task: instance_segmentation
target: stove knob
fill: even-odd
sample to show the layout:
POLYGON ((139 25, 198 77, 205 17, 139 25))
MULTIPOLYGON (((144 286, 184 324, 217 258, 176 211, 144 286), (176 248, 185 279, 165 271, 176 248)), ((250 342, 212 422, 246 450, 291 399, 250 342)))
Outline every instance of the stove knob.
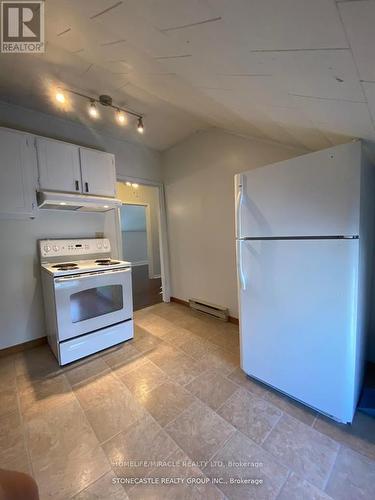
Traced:
POLYGON ((102 243, 101 242, 97 242, 97 248, 100 249, 102 248, 102 243))
POLYGON ((103 246, 105 249, 108 248, 108 242, 106 241, 104 241, 103 246))
POLYGON ((49 245, 44 245, 44 250, 46 253, 50 252, 51 248, 49 245))
POLYGON ((59 246, 58 245, 54 245, 53 248, 53 249, 56 253, 59 249, 59 246))

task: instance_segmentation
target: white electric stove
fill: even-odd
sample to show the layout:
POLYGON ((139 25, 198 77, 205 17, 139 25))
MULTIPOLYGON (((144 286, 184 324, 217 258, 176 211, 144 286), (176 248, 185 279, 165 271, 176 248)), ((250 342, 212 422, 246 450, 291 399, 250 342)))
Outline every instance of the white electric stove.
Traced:
POLYGON ((40 240, 39 244, 46 323, 48 341, 61 366, 127 340, 133 337, 133 316, 131 266, 129 262, 112 259, 109 239, 101 238, 99 239, 40 240))

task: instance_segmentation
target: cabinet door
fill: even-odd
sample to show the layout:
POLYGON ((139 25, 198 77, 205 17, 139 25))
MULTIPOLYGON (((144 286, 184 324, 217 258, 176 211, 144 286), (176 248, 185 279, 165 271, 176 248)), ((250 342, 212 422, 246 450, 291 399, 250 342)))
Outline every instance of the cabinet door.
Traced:
POLYGON ((7 218, 13 218, 34 217, 36 204, 35 196, 36 188, 36 154, 33 137, 19 132, 6 129, 0 129, 0 217, 7 218))
POLYGON ((39 173, 39 186, 41 190, 59 191, 76 193, 81 191, 81 178, 79 156, 79 147, 75 145, 43 138, 37 138, 38 165, 39 173))
POLYGON ((111 154, 83 148, 80 149, 82 180, 83 193, 88 194, 102 196, 115 197, 116 181, 116 177, 114 156, 111 154))

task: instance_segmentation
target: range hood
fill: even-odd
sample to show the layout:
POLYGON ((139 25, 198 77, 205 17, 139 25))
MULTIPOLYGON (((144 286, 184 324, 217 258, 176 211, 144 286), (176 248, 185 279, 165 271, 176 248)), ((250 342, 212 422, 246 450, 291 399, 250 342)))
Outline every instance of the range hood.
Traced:
POLYGON ((121 200, 113 198, 107 197, 92 196, 81 194, 73 194, 49 191, 39 191, 37 194, 38 209, 53 209, 86 212, 105 212, 112 209, 120 207, 122 204, 121 200))

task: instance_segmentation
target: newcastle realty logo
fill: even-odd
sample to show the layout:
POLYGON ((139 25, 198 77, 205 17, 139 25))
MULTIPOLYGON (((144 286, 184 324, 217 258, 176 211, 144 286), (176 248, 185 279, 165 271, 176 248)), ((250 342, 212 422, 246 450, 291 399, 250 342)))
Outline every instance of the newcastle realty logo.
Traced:
POLYGON ((13 1, 3 0, 1 3, 1 51, 4 53, 44 53, 44 1, 13 1))

